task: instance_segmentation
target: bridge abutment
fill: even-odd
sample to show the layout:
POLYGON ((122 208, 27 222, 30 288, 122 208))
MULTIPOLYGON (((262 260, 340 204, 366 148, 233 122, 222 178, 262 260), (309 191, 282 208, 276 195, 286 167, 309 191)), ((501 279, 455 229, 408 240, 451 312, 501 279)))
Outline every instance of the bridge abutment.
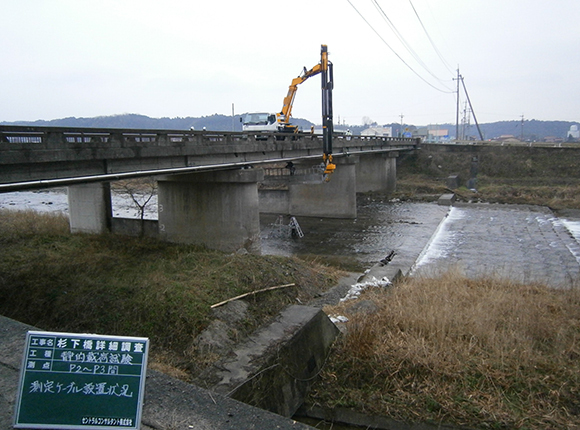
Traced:
POLYGON ((70 227, 72 233, 81 233, 100 234, 110 230, 112 214, 112 209, 110 187, 108 182, 81 184, 68 187, 68 196, 70 227))
POLYGON ((263 169, 241 169, 166 176, 160 178, 158 182, 158 201, 159 235, 162 239, 173 242, 198 244, 227 252, 234 252, 244 248, 249 252, 259 254, 261 246, 260 241, 259 204, 257 183, 263 179, 263 169))

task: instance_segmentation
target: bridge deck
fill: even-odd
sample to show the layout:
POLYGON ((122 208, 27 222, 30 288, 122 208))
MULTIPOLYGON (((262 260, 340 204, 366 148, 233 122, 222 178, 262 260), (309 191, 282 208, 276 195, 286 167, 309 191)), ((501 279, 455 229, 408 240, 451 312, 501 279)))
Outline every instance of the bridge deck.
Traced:
MULTIPOLYGON (((322 159, 322 136, 303 133, 298 134, 221 132, 166 130, 67 128, 17 126, 0 126, 0 192, 31 188, 51 187, 85 182, 113 180, 132 177, 222 169, 304 159, 322 159)), ((351 136, 335 135, 333 141, 334 157, 342 157, 351 155, 415 150, 419 143, 417 139, 370 136, 351 136)))

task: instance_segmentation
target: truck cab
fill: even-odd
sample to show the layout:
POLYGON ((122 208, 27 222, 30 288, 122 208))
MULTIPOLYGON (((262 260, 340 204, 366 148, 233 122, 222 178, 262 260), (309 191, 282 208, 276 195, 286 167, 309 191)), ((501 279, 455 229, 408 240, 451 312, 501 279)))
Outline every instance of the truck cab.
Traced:
POLYGON ((257 113, 246 113, 241 116, 240 120, 242 123, 242 131, 266 131, 275 132, 279 131, 279 127, 277 122, 276 113, 267 113, 259 112, 257 113))

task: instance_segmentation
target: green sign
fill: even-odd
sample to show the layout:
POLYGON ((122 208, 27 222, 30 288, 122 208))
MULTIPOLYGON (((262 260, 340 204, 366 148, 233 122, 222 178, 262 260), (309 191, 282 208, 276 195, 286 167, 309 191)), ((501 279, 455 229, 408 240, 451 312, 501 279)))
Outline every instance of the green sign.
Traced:
POLYGON ((94 429, 139 429, 143 400, 149 341, 147 338, 126 337, 32 331, 27 334, 14 421, 14 428, 26 428, 67 429, 73 428, 94 429))

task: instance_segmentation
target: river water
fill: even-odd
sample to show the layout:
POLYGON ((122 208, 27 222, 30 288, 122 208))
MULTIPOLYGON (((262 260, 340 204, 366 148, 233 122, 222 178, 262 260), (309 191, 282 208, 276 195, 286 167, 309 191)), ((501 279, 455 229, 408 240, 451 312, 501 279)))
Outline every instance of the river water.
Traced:
POLYGON ((300 217, 297 220, 305 236, 301 238, 281 236, 275 224, 278 217, 271 215, 262 215, 262 250, 264 254, 281 255, 314 255, 344 261, 351 259, 364 269, 369 268, 383 259, 394 251, 398 260, 413 255, 418 255, 430 238, 440 222, 449 209, 432 203, 415 203, 380 200, 362 196, 358 200, 357 219, 328 219, 300 217))
MULTIPOLYGON (((287 256, 298 255, 319 256, 344 261, 351 259, 356 265, 364 270, 382 259, 394 250, 401 259, 410 250, 418 254, 431 235, 448 209, 431 203, 408 203, 360 197, 358 204, 358 217, 354 219, 327 219, 307 217, 300 217, 296 220, 304 235, 303 237, 293 237, 288 226, 290 218, 276 215, 261 215, 262 254, 287 256)), ((65 188, 52 191, 17 192, 0 194, 0 209, 9 209, 18 210, 29 209, 42 212, 57 211, 68 213, 68 202, 65 188)), ((113 213, 115 217, 138 218, 137 208, 125 197, 113 193, 113 213)), ((157 219, 157 203, 154 198, 146 207, 145 218, 150 219, 157 219)))
MULTIPOLYGON (((416 203, 385 200, 365 195, 358 198, 357 219, 326 219, 300 216, 296 220, 304 237, 291 236, 289 226, 290 218, 273 215, 261 215, 262 253, 267 255, 300 256, 316 256, 350 265, 353 271, 363 272, 394 252, 395 257, 389 265, 400 267, 405 274, 414 265, 414 274, 429 274, 457 266, 468 276, 497 275, 523 282, 544 282, 554 286, 563 286, 576 282, 580 276, 580 217, 570 213, 560 218, 547 208, 530 206, 476 204, 460 205, 451 208, 433 203, 416 203)), ((30 209, 38 211, 57 211, 68 212, 66 189, 45 191, 6 193, 0 195, 0 209, 30 209)), ((129 200, 118 195, 113 195, 113 211, 115 217, 137 218, 137 210, 129 200)), ((147 205, 146 218, 156 220, 156 200, 147 205)))

